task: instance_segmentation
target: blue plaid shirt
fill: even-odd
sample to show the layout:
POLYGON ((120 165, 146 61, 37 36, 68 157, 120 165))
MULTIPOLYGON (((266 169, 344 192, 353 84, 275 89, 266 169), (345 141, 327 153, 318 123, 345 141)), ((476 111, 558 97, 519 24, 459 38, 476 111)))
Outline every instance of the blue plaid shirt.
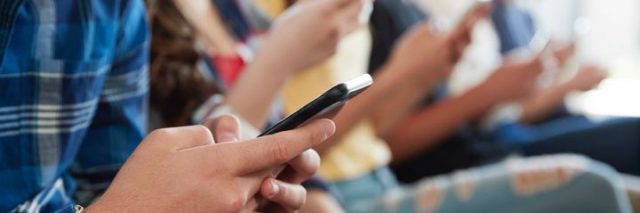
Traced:
POLYGON ((149 34, 143 0, 1 0, 0 5, 0 212, 51 212, 71 210, 70 206, 78 200, 89 199, 106 188, 111 178, 137 145, 145 133, 148 84, 147 60, 148 56, 149 34))

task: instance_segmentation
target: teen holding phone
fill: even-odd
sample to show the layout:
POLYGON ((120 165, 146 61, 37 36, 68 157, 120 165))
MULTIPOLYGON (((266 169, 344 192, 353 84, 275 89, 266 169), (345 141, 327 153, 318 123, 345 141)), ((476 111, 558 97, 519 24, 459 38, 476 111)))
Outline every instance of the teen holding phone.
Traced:
MULTIPOLYGON (((148 88, 148 71, 147 67, 149 35, 144 3, 140 1, 119 1, 109 0, 80 4, 75 1, 14 1, 2 3, 0 18, 8 23, 0 36, 0 80, 3 84, 1 110, 4 117, 0 130, 1 176, 3 180, 0 184, 0 212, 83 212, 82 207, 72 205, 76 202, 88 202, 108 188, 98 202, 87 208, 84 212, 227 212, 267 210, 285 212, 295 212, 304 204, 305 192, 299 183, 313 174, 318 166, 317 154, 309 148, 325 140, 336 130, 332 121, 318 120, 302 128, 254 140, 225 140, 222 133, 199 126, 157 130, 144 139, 148 88), (287 180, 274 180, 269 169, 286 163, 295 168, 287 180), (257 205, 260 199, 270 200, 272 205, 265 209, 257 205), (76 193, 76 186, 91 194, 76 193), (116 180, 111 179, 117 171, 116 180)), ((315 41, 321 43, 329 39, 319 34, 315 41)), ((338 26, 331 26, 317 31, 332 31, 338 26)), ((326 6, 335 6, 339 1, 327 1, 326 6)), ((301 62, 309 62, 307 55, 301 55, 301 62)), ((313 54, 320 54, 324 51, 314 50, 313 54)), ((298 26, 307 24, 298 22, 298 26)))
MULTIPOLYGON (((211 88, 212 84, 222 85, 219 81, 207 82, 197 64, 202 58, 194 47, 200 36, 208 36, 199 33, 208 29, 198 28, 199 24, 190 23, 189 17, 202 17, 194 21, 202 21, 206 24, 213 24, 217 22, 201 20, 211 14, 198 14, 207 11, 205 6, 212 1, 204 1, 196 11, 179 11, 172 1, 159 1, 157 13, 153 13, 155 46, 151 47, 155 57, 152 58, 152 107, 158 111, 161 119, 167 124, 177 125, 173 121, 181 121, 181 124, 205 122, 207 118, 229 113, 238 115, 242 134, 239 138, 243 140, 256 137, 265 124, 268 116, 271 112, 271 104, 277 96, 281 87, 291 75, 328 57, 335 51, 337 40, 357 26, 357 15, 362 7, 359 1, 330 0, 316 2, 299 6, 285 17, 280 18, 269 33, 264 35, 264 40, 254 59, 243 71, 241 76, 232 87, 227 87, 226 90, 211 88), (176 50, 188 50, 190 54, 176 52, 176 50), (183 12, 191 13, 186 17, 181 16, 183 12), (216 93, 227 96, 223 96, 211 97, 216 93), (175 48, 177 44, 181 44, 179 48, 175 48)), ((316 190, 322 187, 319 181, 304 184, 315 189, 310 191, 310 195, 323 199, 321 207, 325 209, 335 205, 323 190, 316 190)), ((188 4, 183 8, 191 8, 188 1, 182 1, 175 4, 188 4)))

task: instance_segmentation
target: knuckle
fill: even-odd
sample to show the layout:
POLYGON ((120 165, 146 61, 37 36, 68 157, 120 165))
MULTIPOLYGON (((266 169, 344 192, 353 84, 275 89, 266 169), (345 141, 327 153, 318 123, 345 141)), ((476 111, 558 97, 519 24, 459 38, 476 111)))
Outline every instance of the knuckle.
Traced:
MULTIPOLYGON (((289 160, 289 150, 285 143, 275 143, 275 144, 273 152, 273 156, 276 161, 285 161, 289 160)), ((288 138, 284 138, 284 140, 288 140, 288 138)))
POLYGON ((162 138, 167 137, 171 135, 170 132, 172 132, 168 129, 159 129, 152 131, 149 135, 149 137, 154 138, 162 138))
POLYGON ((169 128, 170 129, 164 128, 166 129, 159 129, 155 130, 148 134, 147 138, 143 141, 141 145, 144 146, 153 146, 163 144, 165 143, 159 143, 159 141, 172 141, 172 136, 173 134, 171 129, 169 128))
POLYGON ((203 125, 196 125, 192 127, 193 133, 193 135, 192 136, 198 140, 212 140, 212 135, 211 130, 207 127, 203 125))
POLYGON ((325 139, 325 133, 322 131, 312 131, 314 132, 307 133, 306 136, 305 141, 306 139, 306 143, 308 143, 310 147, 312 147, 319 143, 323 140, 325 139))
POLYGON ((228 205, 230 212, 240 212, 243 210, 244 206, 247 202, 247 198, 239 193, 235 193, 228 197, 226 201, 226 205, 228 205))

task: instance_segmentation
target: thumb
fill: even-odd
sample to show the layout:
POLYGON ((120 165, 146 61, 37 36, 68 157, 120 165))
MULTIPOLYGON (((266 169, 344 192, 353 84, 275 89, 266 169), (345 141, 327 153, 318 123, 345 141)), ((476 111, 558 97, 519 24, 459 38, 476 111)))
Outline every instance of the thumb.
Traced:
POLYGON ((238 118, 232 115, 224 115, 214 119, 207 121, 204 125, 208 127, 213 133, 216 143, 236 142, 239 141, 240 127, 238 118))

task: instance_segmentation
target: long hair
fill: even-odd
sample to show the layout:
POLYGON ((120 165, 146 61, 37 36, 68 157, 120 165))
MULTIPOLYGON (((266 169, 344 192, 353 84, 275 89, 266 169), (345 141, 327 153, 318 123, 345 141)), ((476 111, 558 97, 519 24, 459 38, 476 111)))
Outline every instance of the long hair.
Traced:
POLYGON ((147 2, 149 10, 152 31, 150 73, 151 86, 150 99, 151 108, 157 112, 165 126, 191 125, 191 116, 194 111, 215 92, 215 87, 207 82, 198 69, 197 64, 201 56, 196 49, 196 31, 181 13, 172 0, 155 0, 151 2, 147 2))

